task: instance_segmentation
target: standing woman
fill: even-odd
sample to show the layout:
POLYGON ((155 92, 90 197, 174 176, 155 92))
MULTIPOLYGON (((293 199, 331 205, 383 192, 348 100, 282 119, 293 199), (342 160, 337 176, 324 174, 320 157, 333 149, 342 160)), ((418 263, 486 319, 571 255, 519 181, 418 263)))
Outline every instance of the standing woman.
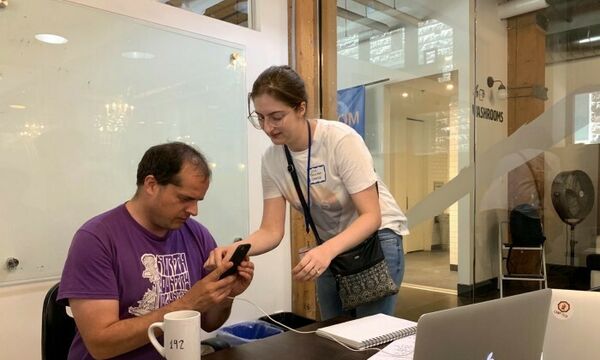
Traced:
MULTIPOLYGON (((389 271, 396 285, 400 285, 404 271, 402 236, 408 234, 405 217, 388 190, 375 173, 372 158, 362 138, 352 128, 340 122, 306 118, 308 100, 304 82, 296 72, 288 66, 272 66, 264 71, 255 81, 248 99, 249 119, 257 129, 262 129, 273 143, 264 154, 262 160, 263 214, 260 228, 243 241, 213 250, 207 262, 208 267, 218 265, 241 243, 251 243, 250 255, 263 254, 277 247, 283 238, 285 225, 286 201, 302 212, 302 206, 289 172, 284 146, 289 148, 304 197, 323 243, 309 250, 292 271, 294 279, 302 281, 317 280, 317 295, 322 321, 340 315, 343 311, 334 276, 328 268, 331 262, 337 255, 356 246, 377 231, 389 271), (250 99, 254 104, 255 111, 250 112, 250 99)), ((353 316, 360 317, 378 313, 394 314, 397 294, 356 307, 353 316)))

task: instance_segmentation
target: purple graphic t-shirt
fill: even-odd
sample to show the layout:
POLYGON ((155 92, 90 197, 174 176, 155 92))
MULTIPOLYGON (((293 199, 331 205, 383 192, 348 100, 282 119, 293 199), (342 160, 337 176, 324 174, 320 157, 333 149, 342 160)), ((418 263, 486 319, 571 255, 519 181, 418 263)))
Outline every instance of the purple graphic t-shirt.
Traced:
MULTIPOLYGON (((142 315, 168 304, 184 295, 194 283, 206 275, 203 265, 211 250, 216 247, 215 241, 206 228, 193 219, 188 219, 180 229, 170 231, 161 238, 149 232, 133 219, 123 204, 88 221, 77 231, 72 242, 63 271, 59 289, 58 299, 64 302, 69 298, 88 299, 119 299, 119 312, 120 320, 142 315)), ((148 345, 118 357, 115 359, 162 359, 152 345, 148 345)), ((92 359, 78 332, 70 349, 69 360, 92 359)))

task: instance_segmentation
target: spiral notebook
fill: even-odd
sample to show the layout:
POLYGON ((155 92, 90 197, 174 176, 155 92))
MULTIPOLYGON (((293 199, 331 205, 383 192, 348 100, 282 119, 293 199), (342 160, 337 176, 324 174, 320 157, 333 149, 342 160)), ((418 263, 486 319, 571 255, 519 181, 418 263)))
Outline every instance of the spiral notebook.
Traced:
POLYGON ((355 349, 363 349, 383 344, 401 338, 415 334, 417 329, 416 322, 403 319, 380 313, 375 315, 365 317, 321 328, 316 331, 317 335, 327 338, 334 338, 343 343, 355 349))

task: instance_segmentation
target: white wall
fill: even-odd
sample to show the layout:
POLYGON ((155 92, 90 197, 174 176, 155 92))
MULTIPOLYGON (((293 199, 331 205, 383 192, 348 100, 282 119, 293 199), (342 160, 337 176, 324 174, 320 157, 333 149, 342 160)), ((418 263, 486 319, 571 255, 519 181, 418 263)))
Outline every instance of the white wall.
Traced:
MULTIPOLYGON (((78 3, 143 20, 184 30, 225 41, 246 46, 246 83, 248 89, 261 71, 270 65, 287 63, 287 1, 256 0, 258 31, 247 29, 147 0, 112 1, 108 0, 73 0, 78 3)), ((4 287, 0 289, 0 308, 3 309, 0 330, 0 345, 3 359, 40 359, 41 307, 46 292, 56 281, 49 281, 32 284, 4 287)), ((290 255, 289 236, 285 237, 279 248, 268 254, 253 258, 256 268, 254 281, 243 297, 250 299, 270 313, 277 311, 289 311, 291 307, 290 255)), ((259 226, 262 213, 262 194, 260 178, 260 159, 263 152, 269 144, 268 138, 248 124, 248 166, 249 222, 251 231, 259 226)), ((263 315, 253 307, 245 303, 236 303, 229 322, 236 322, 247 319, 254 319, 263 315)), ((10 34, 16 38, 20 38, 22 34, 10 34)))

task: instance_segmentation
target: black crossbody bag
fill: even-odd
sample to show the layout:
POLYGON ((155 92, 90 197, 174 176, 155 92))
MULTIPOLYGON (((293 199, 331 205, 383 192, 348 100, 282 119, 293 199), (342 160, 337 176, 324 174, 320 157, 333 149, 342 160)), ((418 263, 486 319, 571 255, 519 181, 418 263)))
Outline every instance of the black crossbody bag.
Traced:
MULTIPOLYGON (((381 246, 377 231, 371 236, 353 248, 335 257, 331 262, 329 268, 335 277, 339 296, 344 310, 353 309, 361 305, 369 303, 397 293, 398 289, 389 272, 381 246)), ((316 228, 300 186, 296 170, 288 147, 284 146, 289 171, 302 206, 305 219, 312 230, 318 245, 323 243, 316 228)))

